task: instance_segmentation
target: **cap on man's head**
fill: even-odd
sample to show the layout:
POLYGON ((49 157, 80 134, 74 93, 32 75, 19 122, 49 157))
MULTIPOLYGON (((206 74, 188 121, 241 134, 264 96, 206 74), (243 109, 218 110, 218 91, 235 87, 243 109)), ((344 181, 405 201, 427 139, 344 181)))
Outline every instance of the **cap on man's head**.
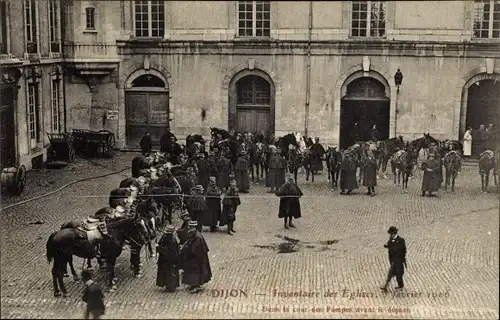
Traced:
POLYGON ((194 228, 198 226, 198 222, 196 221, 190 221, 188 224, 189 227, 194 228))
POLYGON ((398 230, 395 226, 391 226, 388 230, 387 232, 390 234, 397 233, 398 231, 398 230))

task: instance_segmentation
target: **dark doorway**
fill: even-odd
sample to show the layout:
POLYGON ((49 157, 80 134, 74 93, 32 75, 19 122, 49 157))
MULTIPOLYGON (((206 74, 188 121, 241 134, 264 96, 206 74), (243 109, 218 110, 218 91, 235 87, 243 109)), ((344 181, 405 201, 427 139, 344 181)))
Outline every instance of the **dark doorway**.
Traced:
POLYGON ((14 108, 16 99, 15 94, 15 87, 10 85, 1 87, 0 92, 0 146, 1 165, 4 167, 10 167, 15 166, 16 162, 15 133, 15 127, 14 108))
POLYGON ((341 102, 340 129, 340 149, 346 149, 358 141, 368 141, 371 137, 372 127, 376 125, 380 140, 385 140, 389 137, 390 100, 386 95, 384 85, 375 79, 370 77, 362 77, 351 82, 347 87, 347 92, 341 102), (355 125, 357 122, 357 130, 355 125))
POLYGON ((468 92, 466 122, 466 128, 471 126, 473 130, 478 129, 482 123, 486 127, 489 123, 493 123, 494 127, 498 129, 500 126, 500 81, 490 80, 488 79, 479 81, 469 87, 468 92))
POLYGON ((271 131, 271 92, 271 86, 266 80, 259 76, 255 75, 248 75, 237 81, 236 86, 236 93, 237 97, 236 102, 236 117, 235 130, 238 132, 263 133, 271 131))
POLYGON ((126 127, 127 145, 131 147, 137 147, 142 137, 147 130, 150 134, 155 146, 159 146, 159 141, 166 128, 169 128, 169 94, 165 87, 165 83, 159 78, 153 75, 143 75, 132 81, 132 89, 127 89, 125 97, 126 107, 126 127))

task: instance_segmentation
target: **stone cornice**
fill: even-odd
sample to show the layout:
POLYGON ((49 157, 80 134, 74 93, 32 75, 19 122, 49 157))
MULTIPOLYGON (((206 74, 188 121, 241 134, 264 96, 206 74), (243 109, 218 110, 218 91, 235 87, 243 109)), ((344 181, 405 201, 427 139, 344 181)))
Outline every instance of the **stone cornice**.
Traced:
POLYGON ((450 57, 500 57, 500 42, 477 42, 473 41, 459 42, 440 42, 406 41, 375 40, 371 41, 348 40, 342 41, 314 41, 310 43, 306 41, 278 41, 272 40, 250 41, 237 40, 231 41, 182 41, 150 40, 117 41, 118 53, 123 55, 136 54, 172 54, 187 55, 196 54, 203 55, 207 54, 232 55, 306 55, 310 44, 312 55, 370 55, 399 56, 427 56, 450 57))

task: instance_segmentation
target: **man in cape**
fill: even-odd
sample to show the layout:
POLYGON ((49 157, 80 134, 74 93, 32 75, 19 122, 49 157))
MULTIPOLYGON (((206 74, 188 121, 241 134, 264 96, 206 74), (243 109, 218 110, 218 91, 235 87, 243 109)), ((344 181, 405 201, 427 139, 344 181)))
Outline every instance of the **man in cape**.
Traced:
POLYGON ((167 292, 175 292, 177 287, 179 287, 180 278, 179 275, 179 244, 174 233, 175 229, 172 225, 168 225, 165 229, 164 234, 160 240, 157 247, 158 257, 158 267, 157 272, 156 285, 160 287, 164 287, 167 292))
POLYGON ((295 182, 292 174, 287 174, 287 180, 276 193, 277 196, 280 197, 279 212, 278 217, 284 219, 284 229, 295 228, 295 226, 292 221, 294 217, 296 219, 301 218, 301 213, 300 198, 303 194, 301 190, 295 182))
POLYGON ((209 282, 212 277, 212 273, 208 255, 209 249, 204 237, 196 230, 197 226, 196 222, 191 222, 187 240, 183 245, 181 249, 181 257, 183 273, 182 279, 182 283, 188 286, 189 293, 197 293, 203 290, 201 286, 209 282))

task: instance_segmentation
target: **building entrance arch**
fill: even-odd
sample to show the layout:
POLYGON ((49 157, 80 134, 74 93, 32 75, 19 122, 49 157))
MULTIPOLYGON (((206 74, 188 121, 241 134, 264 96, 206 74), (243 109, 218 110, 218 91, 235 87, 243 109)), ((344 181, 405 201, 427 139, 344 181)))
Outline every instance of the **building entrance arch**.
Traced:
POLYGON ((388 95, 386 86, 380 81, 373 77, 366 76, 355 79, 347 84, 344 94, 341 101, 340 124, 340 148, 345 149, 359 141, 367 141, 371 139, 372 128, 375 124, 378 134, 378 139, 385 139, 389 138, 390 130, 390 99, 388 95))
POLYGON ((128 146, 137 147, 142 137, 146 131, 150 133, 154 145, 158 145, 161 137, 165 130, 169 128, 170 115, 169 108, 169 92, 168 83, 158 75, 151 73, 143 73, 134 78, 127 81, 127 86, 125 90, 126 140, 128 146))

